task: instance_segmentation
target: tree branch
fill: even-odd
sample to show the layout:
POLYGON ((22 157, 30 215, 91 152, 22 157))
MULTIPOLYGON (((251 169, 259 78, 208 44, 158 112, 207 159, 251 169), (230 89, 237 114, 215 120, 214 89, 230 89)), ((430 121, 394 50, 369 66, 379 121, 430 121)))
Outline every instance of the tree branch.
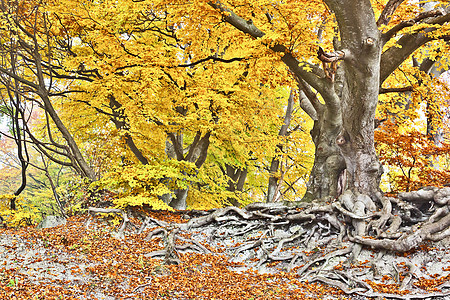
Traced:
POLYGON ((205 58, 204 58, 192 63, 184 64, 180 64, 176 66, 179 67, 191 67, 209 60, 221 62, 226 63, 231 63, 237 61, 241 61, 245 59, 246 58, 239 58, 225 59, 213 56, 209 56, 205 58))
MULTIPOLYGON (((417 49, 432 40, 437 39, 437 37, 433 37, 429 34, 437 30, 436 28, 428 28, 420 32, 405 35, 399 39, 395 46, 391 47, 382 54, 381 58, 380 81, 380 85, 385 81, 390 74, 417 49)), ((434 18, 426 22, 429 24, 442 25, 450 21, 450 13, 434 18)))
POLYGON ((197 147, 201 137, 201 131, 197 131, 197 132, 192 143, 191 142, 190 148, 188 152, 188 153, 184 159, 188 161, 191 161, 194 155, 194 153, 197 147))
POLYGON ((413 91, 413 87, 411 86, 406 86, 408 87, 396 88, 380 88, 379 94, 394 93, 408 92, 413 91))
POLYGON ((0 66, 0 72, 20 82, 37 90, 39 89, 39 86, 36 84, 23 78, 19 76, 0 66))
MULTIPOLYGON (((407 27, 410 27, 416 24, 421 22, 423 20, 428 18, 435 17, 443 16, 444 12, 440 9, 435 9, 437 10, 428 11, 420 13, 419 15, 412 19, 411 20, 403 21, 398 24, 382 35, 382 39, 384 43, 386 42, 403 29, 407 27)), ((425 23, 433 24, 433 22, 430 23, 428 22, 425 23)))
POLYGON ((170 132, 166 132, 169 137, 171 141, 174 148, 175 153, 177 158, 177 160, 181 161, 185 159, 184 155, 183 154, 183 147, 182 143, 180 143, 174 133, 170 132))
POLYGON ((317 112, 313 105, 311 100, 307 97, 303 90, 299 89, 298 91, 299 95, 299 102, 300 106, 305 113, 314 121, 317 121, 318 119, 317 112))
POLYGON ((250 35, 255 38, 259 38, 264 37, 265 33, 255 26, 251 20, 248 21, 235 14, 232 10, 229 9, 223 4, 219 1, 212 1, 208 4, 215 9, 221 11, 224 20, 239 30, 250 35))
POLYGON ((324 105, 320 102, 316 95, 311 89, 309 85, 300 78, 296 77, 298 83, 300 103, 301 108, 314 120, 318 120, 318 115, 323 113, 324 109, 324 105), (304 103, 304 100, 308 100, 308 103, 304 103), (312 107, 311 109, 309 108, 310 104, 312 107))
POLYGON ((405 0, 389 0, 389 1, 384 8, 376 24, 379 28, 382 25, 387 25, 391 19, 391 18, 395 11, 404 1, 405 0))
MULTIPOLYGON (((314 88, 320 92, 321 94, 325 92, 329 93, 329 86, 326 85, 322 75, 323 75, 316 66, 311 65, 307 63, 301 63, 291 54, 285 46, 277 44, 269 47, 272 51, 284 53, 282 60, 296 76, 299 76, 314 88)), ((244 33, 248 34, 254 38, 261 38, 266 34, 255 26, 251 20, 246 20, 237 15, 223 4, 219 1, 210 1, 208 5, 221 12, 224 20, 225 21, 240 31, 244 33)))

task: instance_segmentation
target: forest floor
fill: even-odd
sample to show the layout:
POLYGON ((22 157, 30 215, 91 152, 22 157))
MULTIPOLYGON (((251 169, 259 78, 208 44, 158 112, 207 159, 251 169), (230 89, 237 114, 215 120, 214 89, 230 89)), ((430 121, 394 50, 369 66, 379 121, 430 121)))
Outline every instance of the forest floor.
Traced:
MULTIPOLYGON (((54 228, 40 229, 33 227, 0 230, 0 299, 245 299, 249 300, 264 299, 368 299, 354 294, 348 295, 338 289, 316 282, 302 282, 294 269, 288 272, 278 267, 276 262, 270 265, 272 271, 259 272, 249 264, 234 261, 225 254, 224 248, 209 245, 205 240, 198 242, 211 251, 210 255, 190 252, 180 253, 181 264, 164 265, 161 259, 150 258, 148 254, 164 248, 161 238, 146 239, 147 233, 128 235, 122 238, 118 238, 111 234, 113 228, 97 218, 87 226, 88 216, 70 217, 66 224, 54 228)), ((405 260, 412 259, 413 252, 423 252, 434 258, 440 271, 450 272, 450 249, 424 247, 403 255, 405 260)), ((432 292, 444 282, 450 280, 450 276, 440 277, 436 276, 433 280, 422 281, 422 290, 432 292)), ((384 283, 372 287, 385 293, 397 290, 398 286, 389 282, 392 278, 385 276, 384 283)), ((186 222, 178 214, 156 214, 152 217, 175 223, 186 222)), ((363 261, 357 268, 367 268, 363 261)), ((400 291, 397 298, 403 299, 400 291)), ((445 296, 432 299, 445 299, 445 296)))

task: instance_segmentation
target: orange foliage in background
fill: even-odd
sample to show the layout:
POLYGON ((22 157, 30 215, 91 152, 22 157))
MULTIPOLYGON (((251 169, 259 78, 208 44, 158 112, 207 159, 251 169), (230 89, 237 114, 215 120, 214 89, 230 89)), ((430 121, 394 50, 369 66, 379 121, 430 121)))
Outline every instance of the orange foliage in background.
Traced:
POLYGON ((450 183, 450 172, 449 168, 450 160, 450 144, 444 143, 437 145, 424 134, 417 131, 399 133, 398 128, 392 121, 386 121, 375 133, 376 142, 378 147, 380 158, 384 165, 387 169, 385 173, 389 186, 388 192, 394 193, 415 190, 425 186, 443 186, 450 183))
POLYGON ((382 121, 375 133, 376 146, 381 160, 385 168, 384 180, 382 186, 386 192, 394 193, 416 190, 425 186, 436 186, 441 187, 450 184, 450 136, 449 123, 450 111, 449 107, 450 91, 450 82, 446 73, 438 72, 439 77, 419 71, 411 66, 404 66, 402 75, 395 77, 401 81, 408 79, 406 84, 412 84, 412 91, 390 95, 381 95, 377 113, 377 118, 382 121))

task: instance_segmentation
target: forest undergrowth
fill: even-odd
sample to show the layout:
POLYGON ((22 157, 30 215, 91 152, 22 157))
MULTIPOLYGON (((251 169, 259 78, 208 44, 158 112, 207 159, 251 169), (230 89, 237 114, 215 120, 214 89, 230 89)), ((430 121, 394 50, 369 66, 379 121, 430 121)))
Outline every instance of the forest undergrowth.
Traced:
MULTIPOLYGON (((114 237, 111 233, 112 228, 102 220, 93 221, 87 229, 88 216, 70 217, 66 225, 45 229, 29 228, 0 230, 2 265, 0 269, 0 299, 7 299, 287 299, 315 299, 318 295, 338 299, 345 299, 343 293, 336 289, 317 283, 308 283, 300 282, 294 272, 277 272, 273 274, 261 274, 245 267, 245 263, 231 263, 224 253, 224 248, 216 248, 203 244, 212 253, 200 254, 191 252, 180 254, 181 264, 164 265, 162 260, 147 257, 149 253, 164 248, 160 238, 146 240, 146 233, 131 235, 121 238, 114 237)), ((180 215, 166 212, 154 212, 154 218, 181 222, 180 215)))
POLYGON ((362 247, 357 259, 352 259, 351 242, 345 239, 338 244, 339 232, 326 225, 316 226, 307 229, 312 220, 302 221, 297 225, 286 227, 285 220, 293 221, 305 212, 298 208, 291 208, 281 205, 254 204, 243 209, 231 207, 208 211, 147 211, 144 219, 141 214, 128 212, 121 226, 112 224, 111 214, 106 217, 97 209, 91 209, 89 214, 69 218, 65 225, 46 229, 30 227, 19 229, 1 229, 0 234, 0 299, 372 299, 446 299, 450 293, 450 251, 447 240, 432 244, 424 243, 410 251, 399 253, 362 247))

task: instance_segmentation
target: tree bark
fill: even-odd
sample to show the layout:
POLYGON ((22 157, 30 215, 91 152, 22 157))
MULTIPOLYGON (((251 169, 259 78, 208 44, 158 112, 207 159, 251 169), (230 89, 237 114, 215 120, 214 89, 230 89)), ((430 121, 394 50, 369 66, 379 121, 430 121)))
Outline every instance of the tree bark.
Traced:
MULTIPOLYGON (((207 157, 207 152, 209 147, 210 141, 210 137, 211 133, 208 132, 202 136, 202 132, 198 131, 191 145, 189 145, 188 149, 184 149, 182 136, 174 133, 168 133, 172 146, 168 148, 166 143, 166 149, 171 148, 170 152, 174 154, 177 160, 182 161, 194 162, 198 170, 201 167, 205 161, 207 157), (186 150, 187 154, 185 155, 186 150)), ((171 199, 165 195, 163 197, 166 201, 170 201, 169 205, 176 209, 186 209, 186 201, 189 189, 189 187, 183 189, 177 189, 174 191, 175 197, 171 199)))
POLYGON ((344 187, 339 190, 338 181, 339 183, 339 178, 346 168, 345 160, 335 142, 340 131, 340 126, 331 126, 335 128, 330 128, 330 124, 321 117, 317 122, 316 120, 311 134, 315 147, 315 153, 314 162, 307 185, 307 190, 303 198, 304 201, 311 201, 315 199, 321 199, 326 200, 338 197, 344 187))
MULTIPOLYGON (((242 192, 246 179, 248 170, 245 166, 245 168, 236 167, 228 164, 226 164, 224 170, 221 166, 222 171, 229 179, 227 183, 228 184, 227 189, 227 191, 235 193, 237 191, 242 192)), ((240 207, 240 203, 234 198, 229 197, 228 201, 234 206, 240 207)))
POLYGON ((342 66, 345 74, 341 98, 343 121, 343 128, 336 141, 345 160, 347 172, 347 186, 356 193, 374 195, 378 192, 382 169, 375 151, 374 142, 374 123, 380 83, 380 66, 382 42, 380 33, 377 27, 373 10, 370 1, 358 1, 342 0, 340 1, 325 1, 334 12, 340 29, 341 47, 345 49, 346 57, 342 66))
MULTIPOLYGON (((278 171, 280 163, 280 159, 278 153, 272 160, 271 164, 269 169, 270 175, 268 182, 268 189, 267 193, 266 202, 272 202, 275 200, 277 187, 279 183, 279 178, 275 175, 278 171)), ((278 136, 283 137, 287 136, 293 111, 294 103, 294 90, 292 89, 289 96, 284 119, 284 122, 280 129, 278 136)), ((283 145, 278 143, 277 148, 281 153, 283 150, 283 145)))

